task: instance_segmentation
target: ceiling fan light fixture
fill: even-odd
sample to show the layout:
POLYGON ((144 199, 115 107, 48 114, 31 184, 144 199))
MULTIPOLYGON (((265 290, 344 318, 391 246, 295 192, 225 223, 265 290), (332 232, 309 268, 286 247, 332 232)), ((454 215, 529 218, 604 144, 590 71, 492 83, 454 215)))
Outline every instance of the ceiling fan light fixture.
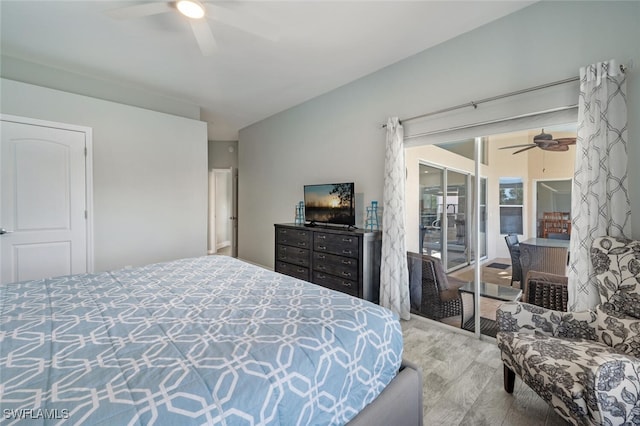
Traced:
POLYGON ((204 17, 205 13, 204 7, 198 1, 190 0, 180 0, 176 2, 176 6, 177 10, 185 16, 192 19, 200 19, 204 17))

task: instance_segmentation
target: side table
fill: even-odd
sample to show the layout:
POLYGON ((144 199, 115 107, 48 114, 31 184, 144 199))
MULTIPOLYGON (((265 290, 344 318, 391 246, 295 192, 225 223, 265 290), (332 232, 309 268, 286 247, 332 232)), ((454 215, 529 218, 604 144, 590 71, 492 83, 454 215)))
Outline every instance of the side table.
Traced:
MULTIPOLYGON (((459 295, 461 299, 462 308, 461 323, 461 328, 470 331, 475 331, 475 290, 473 282, 470 282, 459 288, 459 295)), ((519 301, 522 295, 522 290, 511 287, 482 282, 480 284, 480 296, 503 301, 519 301)), ((488 336, 495 337, 498 330, 496 321, 486 318, 481 317, 481 333, 488 336)))

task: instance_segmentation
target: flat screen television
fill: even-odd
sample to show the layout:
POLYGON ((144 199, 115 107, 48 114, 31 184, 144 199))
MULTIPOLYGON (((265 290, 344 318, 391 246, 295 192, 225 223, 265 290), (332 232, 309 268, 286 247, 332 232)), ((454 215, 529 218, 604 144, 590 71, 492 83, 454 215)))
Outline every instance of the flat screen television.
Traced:
POLYGON ((354 183, 337 183, 334 184, 304 185, 305 221, 311 224, 320 223, 355 226, 355 214, 354 183))

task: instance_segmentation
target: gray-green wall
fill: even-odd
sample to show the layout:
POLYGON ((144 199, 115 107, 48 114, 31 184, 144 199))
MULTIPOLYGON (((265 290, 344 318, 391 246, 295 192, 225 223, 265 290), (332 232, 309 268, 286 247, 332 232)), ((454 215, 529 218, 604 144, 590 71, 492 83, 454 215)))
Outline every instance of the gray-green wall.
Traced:
MULTIPOLYGON (((365 204, 382 198, 385 133, 380 126, 388 116, 410 117, 473 100, 510 92, 578 75, 579 67, 603 60, 615 59, 622 63, 634 60, 635 68, 629 73, 630 165, 640 165, 640 2, 554 2, 537 3, 518 12, 430 49, 354 82, 241 130, 239 136, 239 167, 241 174, 239 193, 239 257, 268 266, 273 266, 273 223, 294 221, 294 205, 301 199, 303 184, 353 181, 365 204)), ((634 237, 640 238, 640 168, 633 166, 630 171, 634 237)))

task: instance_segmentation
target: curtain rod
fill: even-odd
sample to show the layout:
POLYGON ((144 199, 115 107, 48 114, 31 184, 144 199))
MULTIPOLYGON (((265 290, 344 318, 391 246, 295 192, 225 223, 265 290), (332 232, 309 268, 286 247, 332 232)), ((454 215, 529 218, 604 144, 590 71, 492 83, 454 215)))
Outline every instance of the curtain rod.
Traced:
MULTIPOLYGON (((470 101, 470 102, 439 110, 428 113, 415 116, 400 120, 401 123, 431 116, 471 106, 475 109, 477 109, 478 105, 484 103, 497 100, 504 98, 552 87, 577 81, 581 78, 577 76, 569 78, 520 90, 508 93, 486 98, 476 101, 470 101)), ((621 72, 626 73, 627 68, 624 64, 619 66, 621 72)), ((386 129, 386 123, 381 126, 386 129)))
POLYGON ((560 112, 572 109, 577 109, 579 105, 574 104, 543 111, 530 113, 509 117, 462 125, 433 131, 404 136, 404 140, 414 139, 416 138, 435 135, 452 131, 460 130, 492 124, 497 124, 509 121, 547 114, 555 112, 560 112))

